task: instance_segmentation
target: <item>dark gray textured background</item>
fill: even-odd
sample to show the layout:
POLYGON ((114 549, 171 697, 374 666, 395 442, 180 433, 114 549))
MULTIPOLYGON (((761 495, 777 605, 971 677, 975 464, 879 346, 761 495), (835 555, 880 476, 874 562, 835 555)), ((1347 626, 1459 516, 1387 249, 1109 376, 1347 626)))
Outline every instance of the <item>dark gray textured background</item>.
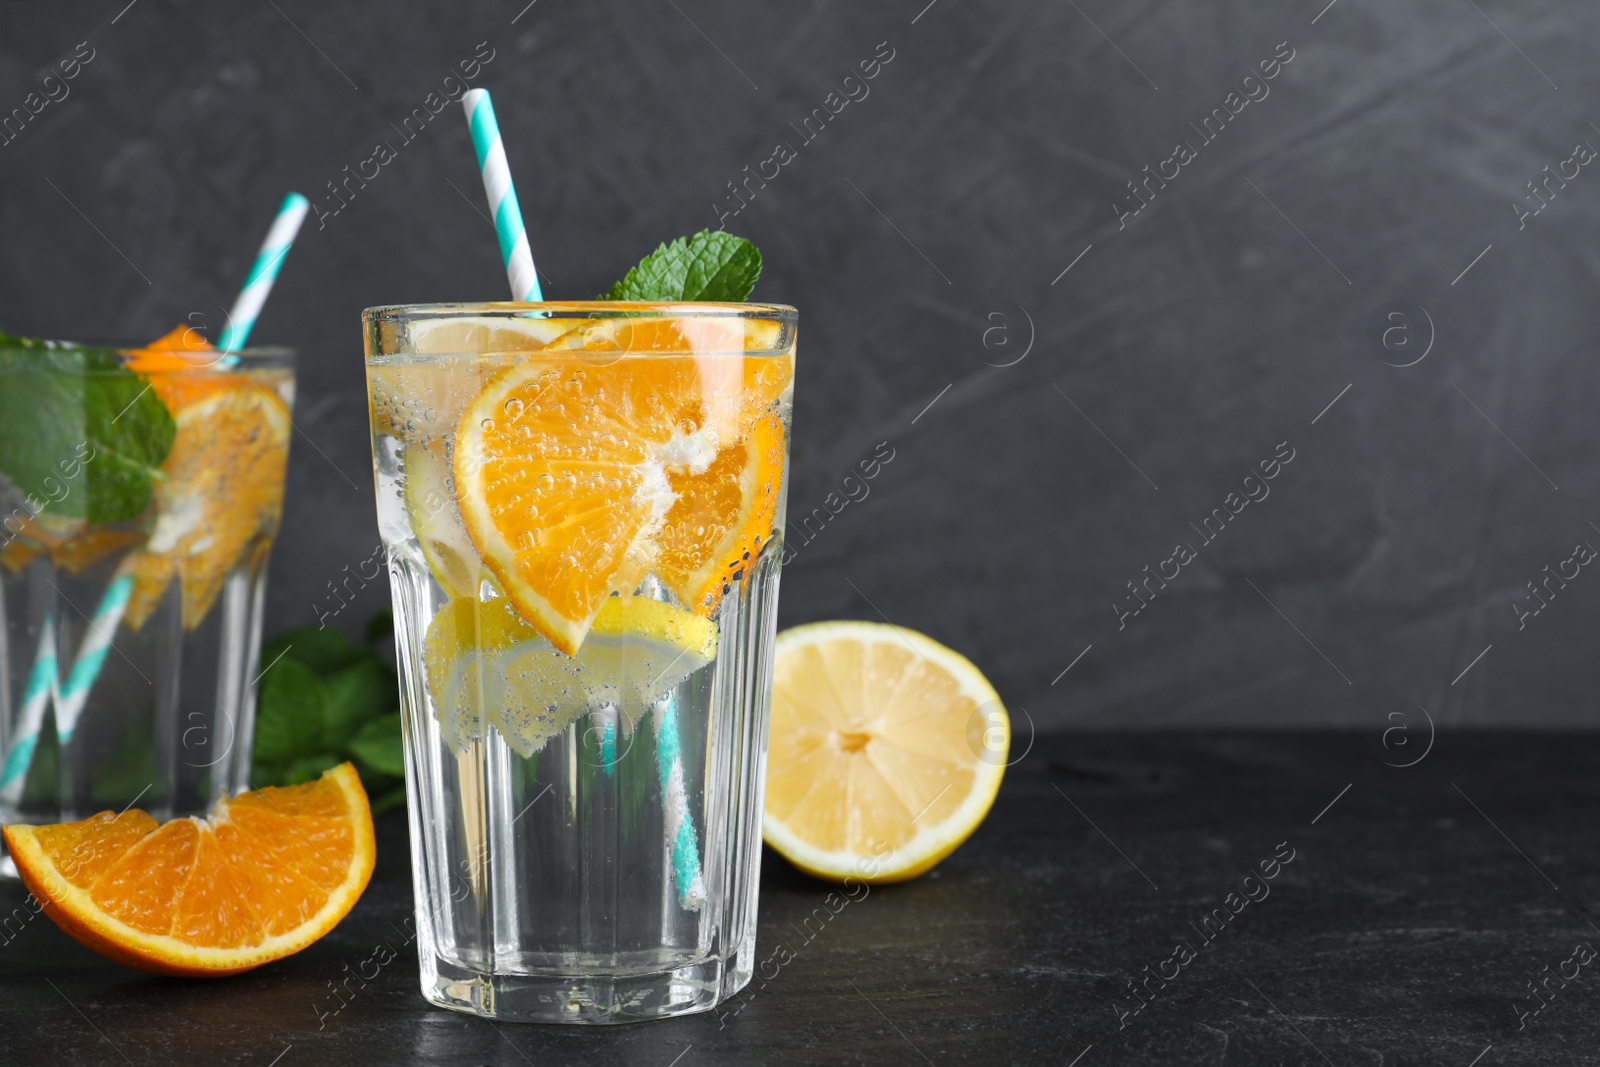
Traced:
MULTIPOLYGON (((1521 630, 1513 604, 1583 540, 1599 546, 1595 346, 1600 339, 1600 172, 1588 165, 1521 231, 1512 204, 1583 141, 1600 147, 1600 8, 1578 3, 1455 0, 1028 4, 958 0, 752 5, 704 0, 356 5, 283 0, 218 3, 114 2, 0 5, 0 114, 23 104, 48 67, 88 40, 96 57, 0 154, 0 329, 36 335, 150 338, 196 312, 219 324, 278 200, 291 188, 331 207, 327 185, 388 141, 399 153, 338 215, 308 222, 254 337, 302 353, 288 508, 274 564, 268 631, 310 622, 376 543, 358 314, 368 304, 501 298, 505 286, 463 119, 453 104, 408 145, 394 129, 484 40, 495 54, 476 82, 493 90, 538 263, 553 297, 590 297, 658 241, 715 224, 727 183, 789 141, 799 153, 727 226, 759 243, 769 264, 755 295, 802 309, 790 515, 817 508, 883 440, 895 457, 786 569, 782 622, 887 617, 961 649, 1041 728, 1223 724, 1377 726, 1420 707, 1441 723, 1591 724, 1600 579, 1584 570, 1521 630), (1191 530, 1283 441, 1296 457, 1209 546, 1191 530), (792 129, 885 40, 895 57, 811 144, 792 129), (1196 125, 1286 40, 1295 58, 1209 145, 1196 125), (1112 204, 1182 138, 1200 151, 1123 229, 1112 204), (1185 539, 1200 555, 1122 630, 1113 604, 1185 539), (1426 309, 1405 321, 1420 364, 1386 366, 1371 322, 1404 301, 1426 309)), ((387 601, 375 584, 336 619, 353 630, 387 601)))

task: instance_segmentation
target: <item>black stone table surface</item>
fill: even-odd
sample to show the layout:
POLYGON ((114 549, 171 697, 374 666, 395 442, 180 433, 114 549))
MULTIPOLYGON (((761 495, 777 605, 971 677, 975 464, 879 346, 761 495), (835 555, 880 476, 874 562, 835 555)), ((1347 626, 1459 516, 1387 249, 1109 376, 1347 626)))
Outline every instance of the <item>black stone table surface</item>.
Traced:
MULTIPOLYGON (((77 946, 45 920, 5 922, 0 947, 0 1064, 52 1064, 535 1064, 1080 1064, 1566 1065, 1600 1063, 1600 868, 1593 842, 1600 805, 1600 735, 1443 733, 1429 737, 1348 734, 1120 734, 1043 737, 1009 773, 994 810, 973 839, 927 877, 846 900, 768 854, 763 871, 756 981, 720 1013, 604 1029, 506 1025, 429 1007, 417 991, 404 820, 397 812, 381 819, 378 869, 364 898, 338 930, 300 955, 237 978, 205 982, 158 979, 124 969, 77 946), (380 943, 398 951, 387 967, 371 962, 380 943)), ((22 890, 0 888, 5 913, 25 902, 22 890)))

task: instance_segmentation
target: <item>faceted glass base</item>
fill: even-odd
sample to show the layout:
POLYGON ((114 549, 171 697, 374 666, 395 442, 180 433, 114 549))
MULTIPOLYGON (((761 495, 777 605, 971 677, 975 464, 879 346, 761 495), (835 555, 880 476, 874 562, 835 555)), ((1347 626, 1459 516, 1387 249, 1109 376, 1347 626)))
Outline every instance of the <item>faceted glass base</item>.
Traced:
POLYGON ((750 981, 753 943, 748 942, 728 959, 713 959, 672 970, 644 974, 601 977, 534 974, 487 974, 462 968, 446 960, 425 956, 421 960, 421 990, 426 999, 437 1006, 507 1022, 574 1024, 619 1024, 709 1011, 738 992, 750 981))

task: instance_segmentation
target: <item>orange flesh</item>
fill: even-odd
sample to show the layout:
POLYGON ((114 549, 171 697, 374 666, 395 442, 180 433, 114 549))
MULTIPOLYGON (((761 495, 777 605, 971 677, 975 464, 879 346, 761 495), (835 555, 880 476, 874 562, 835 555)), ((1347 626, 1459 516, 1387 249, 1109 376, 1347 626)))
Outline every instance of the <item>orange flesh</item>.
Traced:
POLYGON ((744 440, 723 450, 702 474, 668 471, 668 481, 676 496, 659 537, 660 551, 655 568, 660 577, 687 607, 709 616, 725 592, 747 577, 766 541, 770 540, 781 490, 784 461, 783 426, 777 415, 757 419, 744 440))
POLYGON ((143 348, 129 351, 125 367, 146 377, 152 390, 173 414, 237 381, 237 375, 211 369, 218 358, 217 352, 198 332, 187 326, 180 326, 143 348))
POLYGON ((708 616, 736 575, 771 537, 784 467, 783 428, 775 403, 792 378, 792 356, 695 355, 697 349, 720 347, 698 333, 730 326, 670 320, 615 324, 602 319, 600 326, 568 336, 491 379, 461 417, 454 456, 457 501, 471 542, 523 616, 564 652, 575 654, 603 601, 613 590, 635 583, 647 560, 683 603, 708 616))
POLYGON ((346 763, 313 782, 286 788, 268 788, 221 801, 209 819, 176 819, 161 825, 143 811, 105 812, 80 822, 36 827, 7 826, 3 835, 23 878, 55 923, 86 945, 121 962, 156 973, 200 976, 235 973, 297 951, 332 929, 360 895, 372 870, 373 846, 370 812, 353 768, 346 763))

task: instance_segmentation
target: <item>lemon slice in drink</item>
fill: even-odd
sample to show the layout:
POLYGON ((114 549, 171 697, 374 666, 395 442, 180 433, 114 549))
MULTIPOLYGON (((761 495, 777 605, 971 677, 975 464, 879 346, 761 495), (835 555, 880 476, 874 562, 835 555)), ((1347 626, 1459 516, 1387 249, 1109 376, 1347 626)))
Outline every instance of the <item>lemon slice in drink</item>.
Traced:
POLYGON ((716 625, 697 615, 647 597, 616 596, 607 598, 577 658, 562 654, 519 616, 504 598, 485 601, 462 597, 451 601, 436 615, 425 640, 424 657, 429 687, 447 744, 455 753, 493 727, 521 757, 529 757, 584 712, 610 703, 620 711, 625 735, 657 701, 716 657, 716 625))
POLYGON ((404 451, 404 503, 411 527, 434 577, 452 598, 477 597, 484 570, 459 516, 450 479, 450 463, 424 448, 410 447, 404 451))
POLYGON ((443 355, 448 354, 520 354, 544 348, 583 324, 582 318, 536 318, 481 316, 471 317, 448 316, 435 319, 418 319, 409 323, 410 349, 419 354, 443 355))
POLYGON ((777 636, 764 825, 764 840, 803 871, 837 882, 851 876, 867 883, 899 882, 928 870, 959 846, 984 819, 998 790, 1009 745, 1009 721, 995 689, 966 658, 921 634, 904 628, 865 622, 825 622, 790 629, 777 636))
POLYGON ((370 372, 372 415, 375 429, 442 458, 463 408, 478 393, 487 379, 520 357, 539 351, 581 326, 583 319, 483 317, 420 319, 402 326, 384 322, 383 330, 406 329, 406 337, 386 339, 384 350, 408 353, 373 365, 370 372))
POLYGON ((515 696, 491 707, 488 716, 514 750, 527 758, 581 712, 613 704, 621 714, 621 733, 625 737, 660 699, 715 658, 717 633, 714 624, 694 614, 646 597, 608 597, 577 657, 569 657, 541 639, 500 658, 498 668, 503 673, 507 693, 515 696))
POLYGON ((423 659, 426 681, 446 743, 458 755, 467 744, 483 737, 485 727, 484 708, 490 706, 502 678, 494 667, 500 655, 538 636, 501 600, 480 601, 467 595, 450 600, 433 618, 424 640, 423 659))

